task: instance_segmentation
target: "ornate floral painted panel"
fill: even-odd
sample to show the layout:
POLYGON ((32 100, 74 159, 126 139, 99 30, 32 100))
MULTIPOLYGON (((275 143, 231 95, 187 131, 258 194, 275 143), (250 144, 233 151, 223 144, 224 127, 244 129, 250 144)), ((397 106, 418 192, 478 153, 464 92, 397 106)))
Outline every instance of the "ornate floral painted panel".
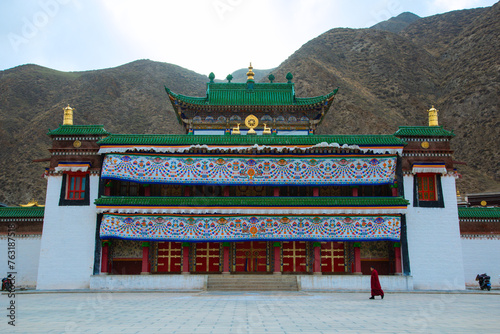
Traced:
POLYGON ((237 241, 260 240, 303 240, 326 241, 358 241, 385 240, 400 241, 400 216, 272 216, 188 216, 166 215, 117 215, 105 214, 102 219, 100 230, 100 239, 115 238, 138 240, 177 241, 195 242, 200 241, 237 241))
POLYGON ((105 156, 102 172, 102 178, 126 180, 136 182, 153 183, 250 185, 348 185, 392 184, 394 180, 396 156, 382 156, 372 157, 354 156, 302 158, 246 157, 248 158, 214 156, 192 157, 109 154, 105 156))

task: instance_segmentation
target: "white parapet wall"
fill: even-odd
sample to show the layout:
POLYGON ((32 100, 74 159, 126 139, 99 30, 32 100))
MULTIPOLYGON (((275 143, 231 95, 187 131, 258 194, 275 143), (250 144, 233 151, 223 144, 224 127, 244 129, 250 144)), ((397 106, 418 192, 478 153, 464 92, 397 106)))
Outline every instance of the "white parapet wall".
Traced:
MULTIPOLYGON (((308 291, 371 291, 371 275, 301 275, 303 276, 298 276, 299 290, 308 291)), ((384 292, 397 291, 413 291, 413 279, 411 276, 393 275, 380 275, 379 278, 381 286, 384 292)))
POLYGON ((461 239, 464 264, 465 283, 469 287, 479 287, 478 283, 475 279, 476 275, 486 273, 491 277, 491 281, 492 287, 500 287, 500 236, 474 235, 462 235, 461 239))
POLYGON ((411 276, 413 276, 413 285, 415 290, 465 290, 464 270, 456 196, 455 178, 451 176, 441 176, 442 191, 444 200, 444 208, 413 207, 413 175, 404 175, 404 189, 405 197, 410 203, 406 214, 408 248, 411 276))
POLYGON ((12 237, 14 241, 14 246, 9 249, 8 243, 9 243, 8 237, 5 235, 0 236, 0 253, 6 255, 0 266, 0 271, 4 276, 8 272, 15 272, 15 285, 16 289, 21 288, 34 288, 36 285, 39 262, 39 256, 41 240, 41 235, 35 235, 16 235, 12 237), (14 250, 15 256, 13 260, 14 268, 9 268, 8 257, 7 259, 8 250, 14 250))
POLYGON ((93 275, 90 279, 90 289, 95 290, 125 291, 134 290, 167 290, 183 291, 206 290, 207 284, 207 275, 93 275))
POLYGON ((41 242, 39 266, 37 284, 37 289, 41 290, 54 289, 84 289, 89 288, 91 275, 93 274, 96 230, 96 208, 93 203, 97 197, 99 177, 90 175, 90 205, 84 206, 59 206, 59 199, 61 192, 62 176, 48 176, 47 194, 42 238, 41 242))

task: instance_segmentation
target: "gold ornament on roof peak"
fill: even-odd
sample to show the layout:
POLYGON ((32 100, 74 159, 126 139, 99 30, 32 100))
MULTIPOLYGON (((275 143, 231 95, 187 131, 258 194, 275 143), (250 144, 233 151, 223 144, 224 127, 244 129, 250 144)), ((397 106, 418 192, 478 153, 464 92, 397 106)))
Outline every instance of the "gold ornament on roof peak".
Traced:
POLYGON ((249 129, 250 130, 246 133, 249 134, 256 134, 255 130, 253 129, 256 128, 258 125, 258 119, 257 117, 253 115, 248 115, 245 120, 245 124, 249 129))
POLYGON ((438 126, 438 115, 437 115, 439 110, 435 109, 433 104, 429 110, 427 110, 429 114, 429 126, 438 126))
POLYGON ((253 67, 250 61, 250 64, 248 68, 250 70, 247 73, 247 81, 253 81, 254 79, 255 73, 253 71, 253 67))
POLYGON ((63 125, 73 125, 73 111, 74 109, 69 106, 69 103, 67 107, 63 109, 64 111, 63 125))
POLYGON ((34 199, 32 199, 29 203, 25 204, 19 204, 19 206, 24 207, 45 207, 45 205, 42 205, 38 204, 38 202, 34 199))

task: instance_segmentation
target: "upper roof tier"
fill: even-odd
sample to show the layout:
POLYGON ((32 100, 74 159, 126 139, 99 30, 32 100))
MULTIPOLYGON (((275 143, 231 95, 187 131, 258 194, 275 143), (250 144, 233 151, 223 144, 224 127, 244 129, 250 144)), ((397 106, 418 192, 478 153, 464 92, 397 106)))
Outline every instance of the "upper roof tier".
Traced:
MULTIPOLYGON (((179 122, 185 126, 188 133, 198 130, 228 130, 242 123, 249 114, 255 116, 260 123, 258 129, 266 126, 273 130, 307 130, 312 133, 328 111, 337 92, 338 88, 324 95, 312 97, 296 97, 294 84, 291 80, 293 76, 289 73, 287 77, 288 83, 273 83, 274 76, 270 76, 271 83, 255 83, 252 76, 247 73, 248 79, 246 83, 230 83, 231 76, 227 76, 228 82, 223 83, 213 82, 214 74, 209 75, 210 82, 207 84, 206 95, 202 97, 193 97, 174 93, 169 88, 165 87, 179 122)), ((250 67, 249 73, 253 74, 250 67)))

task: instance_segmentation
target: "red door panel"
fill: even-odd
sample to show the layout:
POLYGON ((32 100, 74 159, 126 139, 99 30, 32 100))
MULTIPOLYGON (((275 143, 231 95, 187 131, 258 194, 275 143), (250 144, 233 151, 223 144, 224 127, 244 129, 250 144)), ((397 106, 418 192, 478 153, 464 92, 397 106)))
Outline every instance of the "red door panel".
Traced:
POLYGON ((182 260, 181 243, 179 242, 158 242, 157 267, 157 272, 171 272, 169 273, 177 272, 175 273, 181 272, 181 264, 182 260))
POLYGON ((345 272, 345 268, 344 253, 344 242, 321 242, 321 271, 326 273, 331 272, 345 272))
POLYGON ((267 272, 267 242, 257 241, 251 241, 249 242, 239 242, 235 243, 236 251, 236 262, 235 260, 236 268, 236 272, 267 272))
POLYGON ((307 272, 306 261, 306 241, 290 241, 288 242, 283 242, 283 261, 283 272, 307 272))
POLYGON ((220 243, 216 242, 208 242, 204 243, 195 243, 196 251, 196 263, 195 272, 220 272, 220 265, 219 267, 220 259, 220 243))

